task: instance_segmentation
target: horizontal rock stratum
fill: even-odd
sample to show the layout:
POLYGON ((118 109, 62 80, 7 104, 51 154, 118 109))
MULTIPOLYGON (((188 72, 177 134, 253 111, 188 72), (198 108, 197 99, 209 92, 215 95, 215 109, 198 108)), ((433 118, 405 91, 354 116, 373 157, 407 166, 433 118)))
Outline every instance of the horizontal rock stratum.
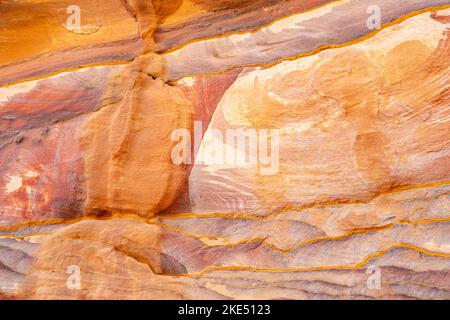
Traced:
POLYGON ((450 2, 443 0, 410 1, 322 0, 238 0, 216 1, 192 0, 120 0, 60 1, 8 1, 0 3, 0 276, 0 299, 450 299, 450 2))

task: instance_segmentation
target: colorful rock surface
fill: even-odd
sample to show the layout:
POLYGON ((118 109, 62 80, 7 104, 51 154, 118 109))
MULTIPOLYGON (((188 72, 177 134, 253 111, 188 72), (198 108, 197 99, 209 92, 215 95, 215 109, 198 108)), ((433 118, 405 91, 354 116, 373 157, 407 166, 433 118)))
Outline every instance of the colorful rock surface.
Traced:
POLYGON ((216 1, 191 0, 103 1, 9 1, 0 4, 0 277, 0 299, 450 299, 450 2, 442 0, 411 1, 319 0, 238 0, 216 1))

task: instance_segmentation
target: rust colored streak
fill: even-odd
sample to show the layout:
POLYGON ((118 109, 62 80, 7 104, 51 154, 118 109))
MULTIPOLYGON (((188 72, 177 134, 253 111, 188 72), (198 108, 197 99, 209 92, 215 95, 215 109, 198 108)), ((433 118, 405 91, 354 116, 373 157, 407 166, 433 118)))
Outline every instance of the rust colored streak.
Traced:
POLYGON ((75 217, 81 215, 84 196, 83 166, 82 155, 79 145, 81 130, 85 122, 86 117, 79 117, 69 122, 58 123, 48 128, 36 128, 28 131, 19 145, 15 143, 6 145, 0 153, 0 219, 6 224, 57 217, 75 217), (18 182, 13 189, 7 187, 14 179, 18 182))
MULTIPOLYGON (((207 129, 218 104, 228 88, 232 85, 242 70, 243 69, 235 69, 221 75, 209 77, 204 76, 194 77, 191 79, 193 83, 192 86, 181 84, 177 84, 183 91, 188 99, 193 102, 193 108, 195 112, 195 121, 202 123, 202 137, 207 129)), ((178 213, 187 212, 191 210, 189 197, 188 182, 187 180, 180 195, 171 206, 161 213, 178 213)), ((193 167, 194 159, 194 141, 192 141, 191 149, 192 159, 191 158, 192 164, 185 167, 188 175, 189 175, 193 167)), ((194 133, 191 131, 192 137, 194 137, 194 133)))
POLYGON ((444 24, 446 24, 450 23, 450 16, 440 15, 435 11, 431 13, 431 18, 435 20, 444 24))

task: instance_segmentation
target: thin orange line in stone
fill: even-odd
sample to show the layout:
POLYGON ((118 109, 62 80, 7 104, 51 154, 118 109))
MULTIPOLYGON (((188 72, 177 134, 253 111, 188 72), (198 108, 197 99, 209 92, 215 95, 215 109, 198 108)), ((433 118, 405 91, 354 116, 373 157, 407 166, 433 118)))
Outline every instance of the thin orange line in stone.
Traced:
MULTIPOLYGON (((301 247, 312 244, 329 241, 337 241, 352 237, 354 235, 366 234, 370 232, 385 230, 390 229, 396 226, 403 224, 410 224, 414 225, 434 223, 445 222, 450 221, 450 217, 445 218, 427 219, 410 222, 402 221, 399 223, 392 223, 387 225, 375 227, 367 228, 356 229, 338 236, 328 236, 320 237, 308 240, 292 245, 285 249, 278 247, 270 242, 266 242, 266 239, 258 237, 252 239, 242 240, 234 243, 230 243, 222 245, 212 246, 207 247, 233 247, 245 244, 260 242, 273 249, 279 251, 283 253, 288 253, 301 247)), ((201 240, 201 238, 216 238, 215 236, 201 236, 186 232, 182 229, 173 227, 177 231, 191 237, 201 240)), ((159 224, 164 227, 166 227, 169 225, 159 224)), ((216 237, 222 239, 224 238, 228 242, 225 237, 216 237)))
POLYGON ((101 62, 86 64, 79 66, 67 68, 63 68, 52 72, 43 74, 35 77, 21 79, 13 82, 0 85, 0 88, 8 87, 28 82, 36 81, 52 77, 61 74, 71 72, 97 67, 113 66, 120 65, 126 65, 130 63, 134 58, 129 60, 123 60, 107 62, 101 62))
POLYGON ((260 31, 265 28, 269 27, 278 22, 296 15, 300 15, 306 13, 317 10, 332 4, 339 2, 345 1, 347 0, 335 0, 328 2, 321 5, 303 10, 298 11, 276 18, 270 22, 257 27, 244 30, 240 31, 232 31, 224 33, 218 35, 214 35, 193 39, 169 49, 161 53, 161 55, 166 55, 179 50, 191 44, 205 41, 224 38, 229 37, 235 35, 243 35, 249 33, 253 34, 260 31))
POLYGON ((234 219, 239 218, 259 220, 265 220, 282 212, 289 211, 299 211, 319 207, 326 207, 343 205, 354 204, 368 204, 377 199, 385 195, 389 195, 412 190, 446 186, 450 185, 450 181, 442 181, 442 182, 422 184, 411 186, 403 186, 387 191, 378 193, 368 201, 356 200, 340 200, 325 202, 319 202, 297 207, 288 205, 278 209, 267 215, 259 215, 261 216, 254 215, 223 213, 197 214, 193 213, 167 214, 159 215, 160 218, 211 218, 218 217, 234 219))
MULTIPOLYGON (((160 218, 174 219, 195 218, 203 219, 204 218, 218 218, 216 217, 231 219, 241 219, 264 220, 268 220, 273 217, 269 216, 271 215, 263 216, 248 215, 242 214, 212 213, 207 214, 195 213, 182 213, 178 214, 165 214, 150 218, 145 218, 137 216, 133 214, 113 214, 107 217, 87 216, 67 219, 61 218, 50 218, 42 220, 24 222, 19 224, 8 226, 0 226, 0 231, 13 231, 21 228, 35 226, 41 226, 55 224, 68 224, 86 220, 108 220, 114 218, 123 218, 121 219, 129 218, 146 222, 150 222, 160 218)), ((361 202, 366 204, 375 199, 385 194, 390 194, 417 189, 423 189, 433 187, 445 186, 450 185, 450 181, 443 181, 443 182, 423 184, 419 185, 401 187, 388 191, 379 194, 374 197, 368 202, 361 202)), ((324 206, 337 205, 338 203, 319 203, 308 206, 308 208, 324 206)), ((304 210, 305 206, 298 209, 289 209, 292 210, 304 210)), ((345 203, 340 203, 341 204, 347 204, 345 203)))
POLYGON ((400 23, 412 17, 428 12, 449 9, 450 5, 445 5, 441 6, 431 7, 412 12, 396 19, 388 23, 382 25, 380 29, 375 30, 362 37, 340 44, 327 44, 319 46, 317 49, 304 53, 292 56, 280 58, 270 63, 261 63, 237 65, 215 72, 190 74, 183 76, 177 79, 171 79, 172 82, 176 82, 186 78, 194 77, 219 75, 241 68, 252 68, 260 67, 264 70, 272 67, 286 61, 293 61, 305 57, 312 56, 326 50, 342 48, 350 46, 355 44, 360 43, 373 37, 383 30, 400 23))
POLYGON ((450 258, 450 254, 435 252, 408 244, 402 243, 397 243, 376 252, 370 255, 359 263, 353 265, 333 266, 321 266, 297 268, 261 268, 246 266, 225 266, 217 267, 219 266, 208 267, 198 273, 169 275, 170 274, 160 274, 160 276, 171 277, 190 277, 194 278, 201 277, 206 273, 214 271, 244 271, 267 272, 281 272, 285 273, 292 272, 321 271, 319 270, 356 270, 361 268, 367 264, 372 260, 381 256, 391 250, 399 248, 404 248, 419 252, 428 255, 437 257, 450 258))
MULTIPOLYGON (((279 251, 286 254, 301 247, 316 243, 330 241, 336 241, 348 238, 354 235, 365 234, 370 232, 390 229, 395 226, 402 224, 410 224, 414 225, 434 223, 445 222, 450 221, 450 217, 445 218, 425 219, 414 221, 401 220, 400 223, 392 223, 387 225, 375 227, 356 229, 344 234, 338 236, 320 237, 297 243, 285 249, 278 247, 272 243, 266 242, 266 239, 257 237, 252 239, 243 240, 233 243, 229 243, 228 241, 225 237, 210 235, 199 235, 188 232, 180 228, 174 227, 163 223, 148 221, 146 223, 173 230, 189 237, 201 240, 202 238, 223 239, 228 243, 214 246, 207 245, 207 247, 233 247, 250 243, 260 242, 272 249, 279 251)), ((21 240, 31 237, 44 236, 50 236, 53 234, 32 234, 24 236, 4 235, 0 235, 0 238, 9 238, 21 240)))

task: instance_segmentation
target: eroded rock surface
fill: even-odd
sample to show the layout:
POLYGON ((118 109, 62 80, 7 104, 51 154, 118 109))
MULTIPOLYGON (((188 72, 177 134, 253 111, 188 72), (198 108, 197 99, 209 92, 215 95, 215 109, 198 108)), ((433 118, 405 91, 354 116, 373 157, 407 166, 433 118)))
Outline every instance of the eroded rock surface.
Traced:
POLYGON ((1 299, 450 299, 450 155, 450 2, 442 0, 411 1, 241 0, 214 1, 192 0, 137 0, 79 1, 81 24, 76 25, 76 9, 64 1, 8 1, 0 3, 0 288, 1 299))

